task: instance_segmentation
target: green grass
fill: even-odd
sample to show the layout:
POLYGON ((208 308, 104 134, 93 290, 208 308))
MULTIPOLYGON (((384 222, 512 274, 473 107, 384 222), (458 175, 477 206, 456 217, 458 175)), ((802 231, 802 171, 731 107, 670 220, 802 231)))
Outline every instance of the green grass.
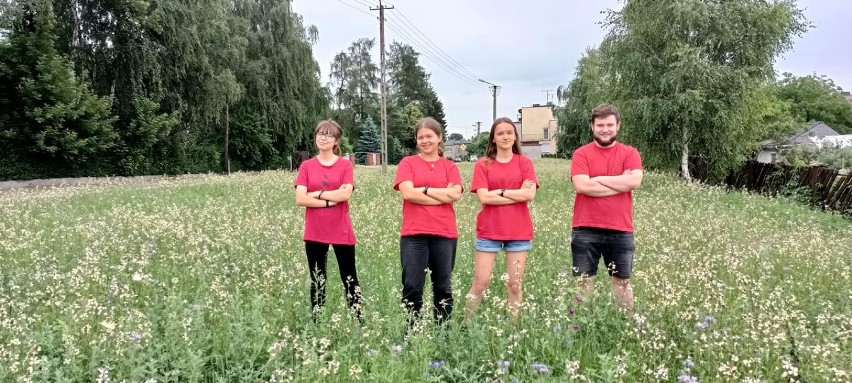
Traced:
MULTIPOLYGON (((837 215, 817 212, 790 201, 685 184, 668 174, 650 173, 634 196, 637 246, 633 280, 638 314, 628 320, 613 307, 606 280, 600 280, 596 299, 577 303, 570 273, 570 221, 573 198, 566 160, 536 161, 541 187, 532 207, 536 236, 524 279, 525 304, 521 323, 515 327, 506 320, 504 264, 499 256, 490 290, 469 329, 460 327, 464 301, 472 276, 473 237, 479 204, 469 192, 456 206, 460 236, 454 281, 457 314, 446 329, 424 322, 421 330, 405 341, 405 318, 399 303, 401 287, 398 242, 402 199, 391 188, 393 174, 383 175, 376 169, 358 168, 351 210, 357 237, 357 265, 364 295, 365 326, 358 326, 347 314, 334 257, 329 260, 328 304, 317 324, 309 320, 308 277, 301 236, 304 212, 293 204, 293 172, 196 177, 146 184, 124 184, 40 190, 13 190, 0 193, 0 377, 0 381, 253 382, 281 381, 378 382, 429 381, 475 382, 492 381, 677 381, 687 357, 695 364, 687 373, 703 382, 848 382, 852 377, 852 222, 837 215), (532 364, 547 365, 547 374, 533 370, 532 364), (508 370, 500 370, 497 361, 509 361, 508 370), (431 368, 428 363, 443 360, 443 367, 431 368)), ((469 184, 473 166, 461 163, 462 177, 469 184)))

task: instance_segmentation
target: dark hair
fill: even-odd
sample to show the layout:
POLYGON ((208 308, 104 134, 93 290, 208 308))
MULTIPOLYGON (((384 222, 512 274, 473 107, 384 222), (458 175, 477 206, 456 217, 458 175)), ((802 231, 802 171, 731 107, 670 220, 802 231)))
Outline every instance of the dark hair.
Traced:
POLYGON ((431 117, 425 117, 418 120, 414 127, 415 139, 418 131, 423 128, 429 129, 435 133, 439 137, 438 154, 439 156, 443 157, 444 149, 443 137, 442 133, 443 129, 441 125, 438 121, 431 117))
POLYGON ((599 105, 593 109, 592 114, 590 120, 589 119, 590 124, 594 124, 595 120, 598 118, 605 118, 609 116, 616 116, 616 122, 620 122, 620 115, 619 111, 615 106, 608 104, 603 103, 599 105))
POLYGON ((330 130, 336 141, 334 145, 332 150, 334 154, 339 156, 341 155, 340 146, 340 141, 343 133, 343 129, 340 124, 335 121, 331 119, 327 119, 319 122, 316 127, 314 133, 315 137, 320 131, 329 132, 330 130))
POLYGON ((494 141, 495 131, 497 126, 503 123, 506 123, 512 126, 516 138, 511 151, 516 154, 522 154, 521 147, 521 138, 518 134, 517 128, 513 121, 506 117, 500 117, 493 122, 491 128, 485 153, 485 157, 488 158, 488 162, 496 159, 497 147, 494 141))

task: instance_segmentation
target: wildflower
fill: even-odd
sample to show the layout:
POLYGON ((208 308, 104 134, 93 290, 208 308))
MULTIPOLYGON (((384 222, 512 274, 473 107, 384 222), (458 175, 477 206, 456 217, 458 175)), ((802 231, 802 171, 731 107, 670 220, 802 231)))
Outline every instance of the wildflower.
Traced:
POLYGON ((689 375, 685 373, 679 375, 677 381, 679 383, 699 383, 697 377, 689 375))
POLYGON ((132 332, 128 337, 128 338, 131 343, 138 344, 142 338, 142 334, 138 332, 132 332))
POLYGON ((374 356, 378 355, 378 350, 372 349, 371 349, 367 352, 367 356, 373 357, 374 356))
POLYGON ((403 352, 403 346, 398 344, 394 346, 393 345, 392 351, 398 354, 403 352))
POLYGON ((575 312, 575 310, 573 306, 569 306, 568 311, 570 315, 573 315, 575 312))
POLYGON ((549 374, 550 372, 549 368, 547 365, 539 363, 532 363, 531 366, 532 369, 541 374, 549 374))
POLYGON ((510 362, 506 360, 502 360, 497 362, 498 369, 500 374, 506 374, 508 371, 510 364, 510 362))
POLYGON ((685 370, 688 371, 692 368, 694 367, 694 362, 690 359, 692 358, 688 358, 684 360, 683 364, 682 364, 685 370))
POLYGON ((443 367, 446 363, 446 362, 442 360, 437 360, 439 361, 430 362, 429 365, 430 368, 439 368, 443 367))

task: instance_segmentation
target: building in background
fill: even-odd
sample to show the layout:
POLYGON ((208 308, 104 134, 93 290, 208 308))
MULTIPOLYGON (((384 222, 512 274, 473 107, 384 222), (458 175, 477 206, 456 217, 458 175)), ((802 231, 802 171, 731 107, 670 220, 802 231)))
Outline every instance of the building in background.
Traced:
POLYGON ((557 149, 556 144, 555 135, 558 129, 557 120, 554 118, 552 102, 545 104, 534 104, 529 107, 523 107, 518 110, 518 120, 515 124, 521 137, 522 147, 524 154, 531 158, 536 159, 540 158, 544 154, 556 154, 557 149))

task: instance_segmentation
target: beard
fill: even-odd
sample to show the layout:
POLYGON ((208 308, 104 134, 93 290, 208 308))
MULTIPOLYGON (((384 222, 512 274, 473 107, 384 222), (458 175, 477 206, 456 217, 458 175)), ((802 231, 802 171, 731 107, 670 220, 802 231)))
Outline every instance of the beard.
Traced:
POLYGON ((594 136, 594 141, 600 145, 605 147, 610 145, 617 141, 617 136, 613 135, 608 141, 605 141, 596 136, 594 136))

